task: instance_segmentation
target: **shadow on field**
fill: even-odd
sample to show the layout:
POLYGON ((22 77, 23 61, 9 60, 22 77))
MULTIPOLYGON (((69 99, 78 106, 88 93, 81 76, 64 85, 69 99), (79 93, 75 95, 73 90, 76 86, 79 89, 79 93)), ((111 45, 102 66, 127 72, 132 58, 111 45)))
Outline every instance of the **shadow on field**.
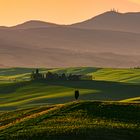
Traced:
POLYGON ((15 92, 17 89, 21 88, 30 84, 32 83, 30 82, 21 82, 17 83, 9 83, 1 84, 0 87, 0 94, 3 93, 1 94, 6 94, 7 92, 7 94, 15 92))
POLYGON ((81 99, 86 99, 103 100, 122 100, 135 97, 139 97, 140 95, 140 85, 133 84, 121 83, 117 82, 99 81, 63 81, 55 82, 51 81, 53 82, 44 82, 47 84, 57 86, 62 86, 77 89, 81 89, 96 90, 100 92, 96 93, 94 92, 92 95, 91 93, 83 95, 80 95, 81 99))
MULTIPOLYGON (((88 101, 80 102, 74 102, 73 105, 70 106, 70 105, 63 111, 60 112, 64 113, 68 113, 75 112, 76 115, 77 110, 82 110, 84 114, 83 115, 87 116, 92 119, 92 118, 96 118, 95 117, 99 119, 100 118, 110 120, 114 120, 112 121, 120 120, 118 121, 123 122, 136 123, 136 124, 140 122, 140 114, 139 110, 140 108, 139 104, 127 103, 126 104, 124 103, 111 102, 93 101, 90 102, 88 101), (133 111, 133 116, 132 114, 133 111)), ((58 113, 56 116, 59 115, 58 113)))
MULTIPOLYGON (((22 97, 23 93, 29 92, 27 93, 29 93, 35 90, 34 95, 32 92, 31 100, 28 101, 22 104, 21 102, 20 106, 29 105, 29 106, 49 104, 61 104, 73 101, 75 100, 74 95, 74 90, 79 90, 80 92, 80 96, 79 100, 92 100, 111 101, 115 101, 124 100, 129 98, 140 97, 140 85, 132 84, 121 83, 104 81, 38 81, 34 82, 30 81, 28 82, 14 83, 4 84, 0 85, 0 93, 2 96, 0 97, 0 101, 7 102, 5 101, 9 102, 6 96, 4 95, 15 93, 19 96, 21 101, 23 100, 23 101, 29 98, 27 95, 27 98, 22 97), (55 87, 58 86, 60 90, 62 86, 62 93, 64 88, 64 96, 59 96, 61 92, 56 89, 55 93, 55 87), (50 96, 50 97, 38 98, 42 96, 49 94, 50 96), (52 96, 51 95, 55 94, 57 92, 58 96, 52 96), (43 93, 41 92, 45 93, 43 95, 38 93, 43 93), (51 90, 54 87, 53 93, 51 90), (68 91, 68 96, 65 95, 68 91), (49 87, 51 87, 50 89, 49 91, 49 87), (36 96, 37 93, 38 95, 36 96)), ((19 99, 17 100, 9 100, 13 102, 19 101, 19 99)), ((9 106, 5 106, 7 111, 7 108, 9 111, 9 106)), ((17 107, 16 103, 13 107, 17 107)))

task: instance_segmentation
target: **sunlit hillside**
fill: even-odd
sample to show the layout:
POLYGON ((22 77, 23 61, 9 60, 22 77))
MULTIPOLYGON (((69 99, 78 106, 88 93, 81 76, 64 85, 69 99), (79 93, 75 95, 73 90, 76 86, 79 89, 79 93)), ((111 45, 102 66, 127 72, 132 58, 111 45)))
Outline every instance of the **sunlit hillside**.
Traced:
MULTIPOLYGON (((17 68, 12 69, 1 69, 0 72, 1 83, 0 86, 0 99, 1 103, 0 106, 0 110, 8 110, 35 106, 66 103, 75 100, 74 95, 74 91, 78 89, 80 92, 80 100, 95 100, 108 101, 131 102, 139 102, 140 94, 140 82, 139 84, 140 70, 138 69, 112 69, 90 68, 77 68, 55 69, 50 69, 51 72, 60 74, 62 73, 71 74, 69 73, 75 74, 92 75, 93 80, 71 81, 31 81, 31 72, 36 70, 35 69, 17 68)), ((46 73, 49 69, 40 69, 40 73, 46 73)))

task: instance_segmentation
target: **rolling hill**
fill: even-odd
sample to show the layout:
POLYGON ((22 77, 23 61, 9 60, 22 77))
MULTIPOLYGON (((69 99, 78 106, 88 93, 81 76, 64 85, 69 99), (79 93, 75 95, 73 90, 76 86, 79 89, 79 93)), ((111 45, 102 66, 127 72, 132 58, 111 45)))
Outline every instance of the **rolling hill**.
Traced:
POLYGON ((133 12, 127 13, 120 13, 116 11, 109 11, 107 12, 106 12, 102 14, 92 18, 83 22, 77 23, 72 25, 72 27, 76 27, 86 29, 96 29, 105 30, 120 31, 127 32, 140 33, 139 24, 140 26, 140 12, 132 13, 133 12))
POLYGON ((42 28, 55 27, 60 26, 58 25, 53 23, 45 22, 37 20, 30 20, 32 21, 28 21, 18 25, 10 27, 12 29, 24 29, 37 28, 42 28))
POLYGON ((18 139, 23 140, 27 139, 54 140, 59 139, 64 140, 66 139, 71 140, 71 139, 75 140, 79 139, 84 140, 94 139, 99 140, 116 140, 120 139, 125 140, 139 139, 140 123, 140 117, 139 119, 140 112, 137 110, 140 110, 140 104, 117 103, 113 102, 112 103, 108 102, 103 102, 83 101, 81 102, 75 102, 64 104, 57 105, 53 106, 47 106, 32 108, 28 108, 19 110, 4 112, 0 112, 0 122, 1 120, 0 129, 0 140, 8 139, 13 140, 18 139))
POLYGON ((139 56, 140 52, 139 46, 140 42, 140 34, 119 32, 118 31, 92 30, 79 29, 64 27, 52 27, 48 28, 44 28, 22 29, 14 30, 8 29, 0 30, 0 64, 5 65, 11 67, 59 67, 82 66, 89 66, 110 67, 130 67, 139 66, 140 58, 139 56))
POLYGON ((93 19, 80 23, 72 25, 56 25, 56 24, 39 21, 29 21, 19 25, 12 27, 0 27, 0 66, 19 67, 56 67, 87 66, 110 67, 136 67, 140 65, 140 35, 138 26, 131 23, 132 22, 139 25, 139 13, 130 13, 124 14, 113 12, 107 12, 103 14, 93 18, 93 19), (122 30, 122 28, 125 29, 124 26, 134 31, 126 30, 122 30), (121 23, 114 25, 115 19, 121 23), (137 29, 130 28, 130 25, 138 29, 136 34, 135 30, 137 29), (100 25, 97 27, 93 24, 100 25), (105 27, 103 26, 108 26, 111 28, 105 27), (123 19, 125 20, 121 20, 120 17, 123 19), (119 25, 122 27, 117 27, 119 25), (116 15, 118 18, 117 20, 116 15), (130 20, 131 22, 127 21, 130 20), (108 22, 110 23, 103 23, 108 22))
POLYGON ((140 66, 140 51, 140 31, 139 27, 140 21, 140 13, 127 13, 123 14, 114 11, 110 11, 83 22, 71 25, 59 25, 51 23, 33 20, 11 27, 0 27, 0 140, 13 140, 18 139, 23 140, 27 139, 56 140, 62 139, 73 140, 81 139, 87 140, 91 139, 102 140, 125 140, 140 139, 140 66), (93 77, 89 80, 79 80, 75 81, 69 80, 31 80, 31 72, 36 71, 35 67, 40 68, 41 73, 47 73, 48 71, 60 74, 65 73, 66 75, 71 74, 79 74, 93 77), (80 95, 78 100, 75 102, 74 94, 75 90, 79 90, 80 95), (133 67, 131 68, 119 68, 121 67, 133 67), (102 67, 113 67, 111 68, 100 68, 102 67), (99 67, 90 67, 94 65, 99 67))
MULTIPOLYGON (((30 68, 22 68, 0 69, 0 110, 10 110, 17 109, 25 107, 32 107, 47 104, 58 104, 63 103, 70 102, 74 100, 74 90, 79 89, 80 93, 80 100, 92 100, 111 101, 132 102, 139 103, 140 93, 140 69, 110 69, 94 68, 90 67, 88 68, 65 68, 49 69, 49 71, 53 72, 71 74, 69 73, 76 74, 93 75, 93 81, 44 81, 40 82, 40 81, 36 82, 30 81, 30 73, 36 69, 30 68)), ((43 68, 39 70, 43 73, 47 73, 48 69, 44 69, 43 68)))
MULTIPOLYGON (((61 73, 70 74, 76 74, 87 75, 91 75, 93 76, 93 80, 102 81, 118 82, 134 84, 139 84, 140 82, 140 69, 126 69, 108 68, 104 68, 86 67, 74 67, 72 68, 52 68, 54 69, 41 68, 39 69, 41 73, 46 73, 49 71, 54 73, 63 74, 61 73)), ((31 75, 32 71, 35 71, 35 68, 1 68, 0 71, 0 83, 20 81, 29 81, 30 79, 30 73, 31 75)))

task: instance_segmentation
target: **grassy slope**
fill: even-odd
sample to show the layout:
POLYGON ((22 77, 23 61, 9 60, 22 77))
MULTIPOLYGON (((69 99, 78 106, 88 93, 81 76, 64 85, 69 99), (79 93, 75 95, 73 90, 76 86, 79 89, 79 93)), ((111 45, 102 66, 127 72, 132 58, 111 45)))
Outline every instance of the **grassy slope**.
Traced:
MULTIPOLYGON (((84 67, 80 67, 78 68, 63 68, 49 69, 49 71, 60 73, 67 73, 67 74, 71 73, 76 74, 93 75, 93 77, 95 80, 108 81, 120 82, 133 83, 140 83, 140 69, 118 69, 106 68, 102 68, 84 67)), ((7 81, 11 81, 16 79, 19 80, 29 80, 30 76, 30 73, 36 69, 30 68, 11 68, 9 69, 0 69, 0 79, 2 82, 7 81)), ((42 69, 44 68, 40 69, 41 72, 47 72, 48 69, 42 69)))
POLYGON ((13 83, 9 83, 1 85, 0 86, 0 102, 1 102, 0 106, 0 110, 11 109, 15 109, 30 106, 40 105, 47 104, 56 104, 69 102, 74 100, 74 91, 75 89, 79 89, 80 93, 80 99, 83 100, 104 100, 113 101, 111 100, 118 101, 136 97, 139 97, 140 90, 140 86, 138 85, 133 84, 117 83, 113 82, 97 81, 61 81, 55 82, 51 81, 53 82, 29 82, 13 83))
POLYGON ((93 74, 95 78, 95 80, 100 80, 111 81, 120 82, 131 83, 135 83, 139 84, 140 82, 140 69, 101 69, 96 72, 94 73, 93 74))
MULTIPOLYGON (((0 85, 0 110, 15 109, 23 107, 39 105, 48 104, 64 103, 69 101, 73 101, 74 100, 73 96, 75 88, 80 90, 80 99, 101 100, 123 100, 124 102, 131 101, 139 102, 140 92, 139 82, 140 76, 140 70, 138 69, 108 69, 90 68, 86 68, 82 67, 84 68, 78 68, 56 69, 49 70, 51 71, 59 73, 66 73, 81 74, 94 75, 95 81, 63 82, 58 82, 46 83, 48 82, 40 83, 42 82, 36 83, 29 82, 13 83, 9 83, 1 82, 0 85), (120 83, 116 83, 114 82, 116 82, 121 82, 120 83), (121 83, 122 82, 124 82, 126 83, 121 83)), ((0 69, 0 79, 6 81, 12 77, 13 78, 17 78, 19 81, 24 80, 28 80, 30 75, 30 73, 35 69, 25 68, 13 68, 9 69, 0 69)), ((41 69, 41 72, 45 72, 48 70, 46 69, 41 69)))
MULTIPOLYGON (((13 82, 18 81, 26 81, 30 79, 30 75, 32 71, 36 71, 35 70, 34 68, 8 68, 4 69, 5 68, 1 69, 0 70, 0 83, 4 83, 4 82, 8 83, 6 82, 11 82, 15 81, 13 82)), ((47 69, 40 68, 42 69, 40 69, 43 73, 45 70, 45 73, 47 69)))
POLYGON ((140 111, 139 113, 140 108, 140 104, 117 103, 101 102, 74 102, 72 103, 68 103, 64 105, 49 106, 33 108, 26 109, 14 111, 12 112, 0 113, 0 119, 1 123, 0 132, 0 139, 18 139, 22 140, 27 139, 38 139, 43 140, 48 139, 52 140, 55 139, 68 139, 70 140, 83 139, 109 140, 125 140, 140 139, 140 111))

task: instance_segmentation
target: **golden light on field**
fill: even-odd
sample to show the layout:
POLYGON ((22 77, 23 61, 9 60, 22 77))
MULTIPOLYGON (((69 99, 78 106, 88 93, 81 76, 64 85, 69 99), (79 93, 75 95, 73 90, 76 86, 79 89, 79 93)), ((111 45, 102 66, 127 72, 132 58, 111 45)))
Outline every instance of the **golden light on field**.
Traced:
POLYGON ((40 20, 52 22, 62 24, 68 24, 85 20, 103 12, 107 11, 113 8, 117 9, 121 12, 136 11, 140 11, 140 0, 0 0, 0 25, 13 25, 29 20, 40 20))

